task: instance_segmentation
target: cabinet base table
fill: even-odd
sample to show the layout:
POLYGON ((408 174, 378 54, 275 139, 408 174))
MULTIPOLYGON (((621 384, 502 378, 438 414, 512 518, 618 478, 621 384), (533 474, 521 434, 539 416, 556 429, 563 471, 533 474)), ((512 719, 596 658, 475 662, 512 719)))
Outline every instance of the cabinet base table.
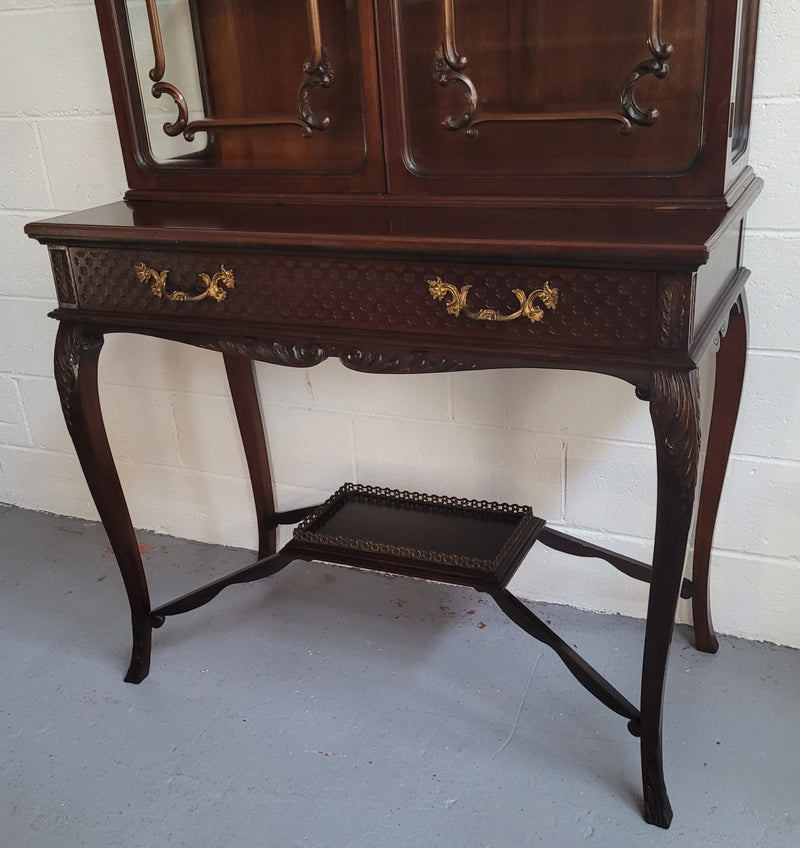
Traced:
POLYGON ((740 397, 746 350, 745 270, 739 263, 744 214, 762 184, 748 170, 723 203, 676 211, 671 205, 612 211, 597 205, 492 207, 487 203, 371 205, 308 199, 269 204, 120 203, 29 225, 28 233, 49 246, 59 303, 55 372, 66 423, 121 571, 130 604, 134 650, 125 680, 138 683, 148 675, 152 632, 168 616, 201 606, 226 586, 270 576, 293 559, 320 559, 470 585, 489 594, 520 627, 554 648, 583 686, 627 720, 632 734, 640 736, 645 820, 668 828, 672 815, 663 777, 661 726, 665 674, 678 596, 692 597, 697 648, 717 651, 709 609, 708 570, 713 530, 740 397), (276 510, 251 360, 306 368, 330 357, 357 371, 388 375, 522 367, 578 369, 612 375, 629 382, 651 411, 657 456, 657 513, 653 563, 643 563, 554 531, 527 513, 521 534, 499 543, 474 529, 497 506, 448 503, 451 510, 472 510, 465 533, 446 531, 443 536, 467 541, 467 549, 441 551, 440 531, 428 530, 434 506, 421 496, 349 488, 335 495, 347 509, 282 513, 276 510), (97 387, 97 363, 106 333, 143 333, 222 352, 253 488, 259 536, 258 560, 254 565, 153 610, 136 539, 104 428, 97 387), (634 578, 650 583, 639 707, 633 705, 507 591, 506 583, 534 540, 566 553, 602 559, 634 578), (716 385, 699 504, 691 583, 682 577, 694 504, 700 454, 698 362, 711 349, 717 349, 716 385), (354 533, 348 517, 359 497, 379 512, 403 514, 403 533, 389 521, 390 542, 354 533), (276 551, 276 527, 303 521, 292 542, 276 551), (452 559, 445 561, 419 554, 427 550, 452 559), (491 567, 473 568, 469 562, 492 561, 491 567), (607 237, 612 216, 615 239, 607 237), (482 543, 495 553, 476 552, 482 543))

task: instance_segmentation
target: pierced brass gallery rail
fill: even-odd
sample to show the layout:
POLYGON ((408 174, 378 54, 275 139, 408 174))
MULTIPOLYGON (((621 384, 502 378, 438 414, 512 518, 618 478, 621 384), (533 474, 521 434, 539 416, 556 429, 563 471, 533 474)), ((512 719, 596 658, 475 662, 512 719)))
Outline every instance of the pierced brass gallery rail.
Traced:
POLYGON ((188 105, 184 96, 177 86, 163 80, 166 67, 166 59, 157 4, 157 0, 145 0, 149 21, 154 54, 154 66, 148 74, 154 82, 151 91, 153 97, 159 98, 166 93, 173 99, 178 111, 177 120, 163 124, 163 131, 171 138, 182 134, 187 141, 193 141, 196 133, 212 129, 279 126, 297 126, 301 128, 303 137, 310 138, 314 130, 321 131, 327 129, 331 122, 330 117, 317 115, 311 108, 309 100, 314 87, 328 88, 332 85, 335 73, 323 43, 318 0, 306 0, 306 9, 311 45, 311 57, 304 62, 302 70, 306 76, 297 93, 298 115, 283 115, 243 118, 205 118, 190 121, 188 105))
POLYGON ((439 276, 434 279, 427 280, 431 296, 436 300, 442 300, 449 297, 446 307, 448 313, 457 317, 463 311, 466 316, 474 320, 491 321, 511 321, 521 317, 526 317, 533 323, 541 322, 545 314, 543 306, 554 311, 558 302, 558 289, 550 286, 549 282, 545 282, 542 288, 527 294, 522 289, 512 289, 513 293, 519 301, 520 309, 510 314, 504 315, 493 309, 486 308, 473 312, 467 309, 467 298, 472 285, 465 285, 458 289, 454 285, 443 282, 439 276))
POLYGON ((204 273, 197 274, 206 288, 198 294, 177 290, 171 292, 166 289, 169 270, 156 271, 142 262, 135 265, 135 272, 140 282, 145 283, 150 282, 151 291, 154 296, 173 302, 198 302, 210 297, 220 304, 226 298, 229 290, 235 288, 235 281, 233 271, 220 266, 220 271, 211 276, 204 273))
POLYGON ((619 97, 621 110, 605 109, 574 111, 522 113, 481 112, 477 88, 465 71, 469 60, 457 50, 454 0, 442 0, 443 40, 437 51, 433 67, 433 77, 444 87, 456 82, 463 86, 463 104, 459 113, 446 116, 442 121, 443 127, 454 131, 463 130, 467 136, 474 137, 478 135, 478 125, 492 123, 525 123, 574 120, 600 120, 617 122, 620 134, 631 135, 635 125, 652 126, 659 119, 659 110, 655 108, 641 108, 635 100, 635 86, 641 78, 650 75, 662 80, 669 72, 668 60, 674 47, 661 39, 662 0, 650 0, 650 26, 646 42, 652 58, 639 62, 623 81, 619 97))

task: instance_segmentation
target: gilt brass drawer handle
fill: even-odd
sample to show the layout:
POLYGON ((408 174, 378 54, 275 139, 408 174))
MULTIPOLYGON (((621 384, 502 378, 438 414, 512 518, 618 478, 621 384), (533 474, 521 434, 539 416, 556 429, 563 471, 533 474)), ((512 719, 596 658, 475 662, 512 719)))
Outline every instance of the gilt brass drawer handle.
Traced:
POLYGON ((520 310, 504 316, 493 309, 482 309, 476 312, 468 311, 466 301, 472 285, 465 285, 459 290, 454 285, 443 282, 440 277, 432 280, 427 280, 430 293, 434 299, 439 300, 449 297, 446 307, 448 313, 458 317, 462 311, 471 319, 487 321, 511 321, 524 316, 534 323, 541 321, 544 316, 544 309, 536 301, 540 301, 545 308, 554 310, 558 302, 558 289, 550 286, 549 282, 545 282, 543 287, 534 291, 529 295, 520 289, 514 289, 513 293, 520 302, 520 310))
POLYGON ((211 276, 202 272, 198 275, 205 287, 198 295, 178 290, 168 292, 166 288, 167 283, 168 269, 160 272, 148 267, 143 261, 135 266, 136 274, 141 283, 150 282, 151 290, 156 297, 172 301, 197 302, 210 297, 219 303, 226 299, 229 290, 235 287, 234 272, 221 265, 220 271, 211 276))

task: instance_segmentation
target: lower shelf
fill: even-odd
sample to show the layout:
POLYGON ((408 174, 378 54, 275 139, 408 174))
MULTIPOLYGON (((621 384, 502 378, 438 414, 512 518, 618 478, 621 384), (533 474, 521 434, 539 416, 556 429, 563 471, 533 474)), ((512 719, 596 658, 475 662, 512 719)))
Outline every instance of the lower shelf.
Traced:
POLYGON ((420 494, 347 483, 298 525, 291 541, 282 549, 281 554, 310 560, 314 559, 485 589, 503 588, 507 584, 544 527, 546 521, 535 516, 530 507, 420 494))
MULTIPOLYGON (((631 733, 640 734, 640 711, 505 587, 545 526, 545 521, 533 515, 530 507, 458 499, 350 484, 345 484, 321 506, 314 508, 297 527, 292 540, 278 552, 150 612, 149 626, 160 627, 167 616, 188 612, 208 602, 229 585, 252 582, 276 574, 296 559, 324 561, 467 586, 489 593, 504 612, 525 631, 554 650, 580 683, 611 710, 628 719, 631 733)), ((296 517, 296 512, 284 514, 287 520, 296 517)))

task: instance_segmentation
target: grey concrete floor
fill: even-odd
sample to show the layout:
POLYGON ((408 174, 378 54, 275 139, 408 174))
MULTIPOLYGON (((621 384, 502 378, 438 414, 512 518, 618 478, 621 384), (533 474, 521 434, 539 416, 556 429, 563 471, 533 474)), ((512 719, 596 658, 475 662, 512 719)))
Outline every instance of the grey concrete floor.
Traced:
MULTIPOLYGON (((139 686, 122 683, 129 650, 129 625, 122 585, 102 529, 98 524, 0 506, 0 630, 2 637, 0 713, 0 848, 149 848, 153 846, 276 848, 304 846, 517 848, 524 845, 792 847, 800 846, 800 651, 724 637, 716 657, 694 651, 689 628, 678 628, 673 646, 665 718, 665 761, 675 818, 669 832, 645 825, 641 818, 638 749, 623 720, 604 708, 578 685, 556 657, 470 590, 298 562, 264 583, 229 588, 207 607, 170 620, 155 636, 151 675, 139 686)), ((538 612, 635 701, 643 626, 639 621, 537 603, 538 612)), ((155 604, 248 562, 248 553, 141 533, 155 604)))

